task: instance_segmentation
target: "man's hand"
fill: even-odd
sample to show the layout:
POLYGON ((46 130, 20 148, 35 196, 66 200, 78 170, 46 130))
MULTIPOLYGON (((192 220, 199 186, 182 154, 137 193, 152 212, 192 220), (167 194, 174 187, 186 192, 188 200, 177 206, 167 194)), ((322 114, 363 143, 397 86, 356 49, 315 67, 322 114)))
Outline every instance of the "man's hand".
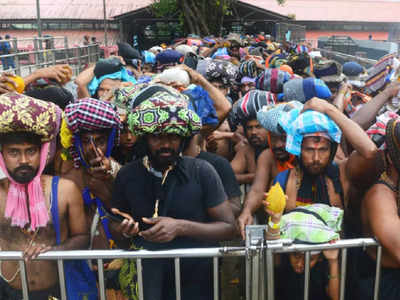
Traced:
POLYGON ((300 112, 302 113, 308 110, 313 110, 321 113, 326 114, 328 110, 335 109, 336 109, 336 107, 328 102, 328 101, 315 97, 306 102, 304 105, 303 110, 300 112))
POLYGON ((253 217, 251 213, 251 212, 246 209, 243 209, 242 213, 240 215, 237 220, 237 225, 243 240, 245 240, 246 236, 245 235, 245 227, 248 225, 252 225, 253 223, 253 217))
POLYGON ((113 214, 122 216, 124 219, 119 225, 116 229, 122 235, 127 238, 131 238, 139 233, 139 223, 134 221, 134 220, 129 214, 125 213, 122 212, 115 208, 112 208, 111 210, 113 214))
POLYGON ((64 65, 57 65, 45 68, 40 69, 34 72, 37 78, 42 78, 53 79, 60 83, 64 83, 68 82, 71 78, 72 72, 72 70, 70 66, 66 64, 62 64, 64 65))
POLYGON ((199 73, 191 68, 184 64, 182 64, 178 66, 187 72, 190 78, 191 82, 192 83, 197 85, 201 85, 202 82, 204 82, 205 78, 199 73))
POLYGON ((180 221, 176 219, 167 217, 158 217, 156 218, 142 218, 144 223, 154 225, 150 229, 140 232, 139 235, 145 239, 152 242, 163 243, 169 242, 176 238, 176 237, 180 235, 180 221))
POLYGON ((383 93, 385 93, 389 98, 389 99, 396 96, 400 91, 400 81, 396 80, 392 82, 384 89, 383 93))
POLYGON ((97 157, 89 161, 89 166, 93 166, 88 169, 89 174, 96 178, 100 179, 109 177, 109 171, 111 171, 111 159, 104 156, 104 155, 100 148, 97 148, 92 150, 96 153, 97 157))
POLYGON ((48 251, 51 250, 52 246, 49 246, 45 244, 37 244, 34 242, 32 242, 24 251, 23 255, 25 262, 29 262, 27 261, 37 258, 38 256, 39 255, 48 251))
POLYGON ((339 249, 334 249, 332 250, 324 250, 323 253, 325 258, 329 261, 334 261, 338 260, 339 253, 339 249))
POLYGON ((227 134, 224 132, 218 130, 214 130, 207 138, 207 142, 210 143, 214 141, 217 141, 222 139, 227 138, 227 134))
POLYGON ((9 77, 13 77, 16 75, 12 75, 14 74, 7 72, 5 72, 0 75, 0 94, 8 93, 9 92, 13 92, 16 90, 17 86, 16 83, 9 77), (11 87, 14 86, 14 89, 11 87))

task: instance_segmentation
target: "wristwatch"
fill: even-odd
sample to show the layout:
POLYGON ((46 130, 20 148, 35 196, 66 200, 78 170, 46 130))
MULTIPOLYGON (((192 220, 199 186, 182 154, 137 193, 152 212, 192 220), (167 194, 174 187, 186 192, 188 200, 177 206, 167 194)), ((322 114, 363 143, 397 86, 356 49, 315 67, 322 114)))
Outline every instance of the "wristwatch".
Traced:
POLYGON ((273 229, 279 229, 280 227, 280 223, 273 223, 271 217, 271 215, 268 220, 268 226, 273 229))

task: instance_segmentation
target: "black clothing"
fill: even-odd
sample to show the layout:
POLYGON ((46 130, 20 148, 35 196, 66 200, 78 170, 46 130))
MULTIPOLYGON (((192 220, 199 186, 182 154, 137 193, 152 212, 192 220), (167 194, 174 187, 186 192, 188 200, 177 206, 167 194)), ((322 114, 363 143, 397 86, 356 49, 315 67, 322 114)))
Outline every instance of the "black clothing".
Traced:
MULTIPOLYGON (((139 222, 139 230, 143 231, 151 227, 142 222, 142 217, 152 217, 157 199, 159 199, 159 215, 205 223, 210 221, 206 209, 220 205, 226 198, 222 183, 214 168, 207 162, 199 159, 184 157, 178 159, 178 163, 168 175, 164 185, 161 185, 161 179, 146 169, 141 160, 134 161, 123 167, 118 174, 114 184, 114 188, 112 200, 113 206, 132 215, 133 218, 139 222)), ((181 259, 181 287, 182 299, 204 300, 212 298, 212 266, 211 259, 181 259)), ((143 271, 144 293, 146 299, 156 300, 175 299, 174 263, 172 259, 157 259, 149 260, 143 259, 143 271)), ((167 243, 155 243, 147 241, 138 236, 133 239, 135 246, 150 250, 202 247, 213 247, 219 244, 201 241, 188 237, 178 237, 167 243)))
MULTIPOLYGON (((281 265, 277 268, 276 273, 275 287, 276 289, 275 298, 281 300, 303 300, 304 296, 304 273, 298 274, 294 271, 290 263, 288 255, 281 255, 281 265)), ((326 292, 326 288, 328 285, 328 278, 329 272, 327 260, 322 260, 317 263, 310 271, 309 300, 330 300, 326 292)))
POLYGON ((237 181, 231 165, 228 160, 223 157, 213 153, 202 151, 196 158, 202 159, 210 163, 214 167, 221 179, 224 187, 225 192, 227 195, 228 199, 235 197, 240 197, 241 195, 240 187, 237 181))

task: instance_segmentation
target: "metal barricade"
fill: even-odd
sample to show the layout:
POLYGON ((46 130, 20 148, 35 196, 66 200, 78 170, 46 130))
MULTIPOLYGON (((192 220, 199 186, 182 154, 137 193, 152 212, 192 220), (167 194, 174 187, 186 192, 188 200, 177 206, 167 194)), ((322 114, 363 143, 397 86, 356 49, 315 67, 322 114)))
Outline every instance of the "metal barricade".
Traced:
POLYGON ((317 244, 313 245, 307 244, 295 244, 290 240, 285 240, 265 241, 265 225, 254 225, 246 227, 246 274, 247 278, 246 283, 246 300, 275 300, 274 289, 274 255, 278 254, 298 252, 305 252, 305 271, 304 294, 304 300, 308 300, 310 287, 310 263, 311 251, 317 251, 337 249, 341 249, 340 278, 340 300, 343 300, 345 296, 346 270, 347 262, 347 251, 349 248, 362 247, 377 247, 376 270, 374 293, 374 300, 378 300, 380 275, 382 252, 382 248, 376 240, 371 238, 367 238, 340 240, 332 244, 317 244))
MULTIPOLYGON (((265 241, 265 225, 246 226, 246 247, 197 248, 156 251, 137 250, 139 251, 110 250, 51 251, 40 255, 36 260, 53 260, 57 262, 61 296, 62 300, 67 300, 63 260, 96 260, 98 267, 98 277, 99 299, 106 300, 103 260, 127 258, 136 260, 139 300, 145 299, 143 288, 143 259, 154 259, 169 258, 174 260, 176 299, 181 300, 181 259, 188 258, 213 258, 213 300, 220 300, 219 279, 219 258, 227 256, 234 256, 243 257, 246 261, 246 300, 274 300, 274 256, 281 253, 305 252, 305 266, 304 299, 309 299, 310 281, 310 263, 311 251, 317 251, 337 249, 341 249, 340 278, 340 299, 343 300, 345 296, 346 270, 347 260, 347 249, 357 247, 377 247, 377 257, 374 293, 374 300, 378 300, 382 249, 375 239, 368 238, 341 240, 333 244, 320 244, 316 245, 302 244, 295 244, 290 240, 265 241)), ((19 261, 23 299, 28 300, 28 285, 26 268, 22 252, 18 251, 0 251, 0 260, 8 260, 19 261)))

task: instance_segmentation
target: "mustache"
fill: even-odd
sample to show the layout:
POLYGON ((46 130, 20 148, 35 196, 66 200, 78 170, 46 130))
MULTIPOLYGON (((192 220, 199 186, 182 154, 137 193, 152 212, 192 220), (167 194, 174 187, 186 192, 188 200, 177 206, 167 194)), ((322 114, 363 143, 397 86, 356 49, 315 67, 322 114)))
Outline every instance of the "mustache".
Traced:
POLYGON ((174 154, 176 153, 173 149, 169 148, 162 148, 156 151, 156 153, 157 155, 162 154, 174 154))
POLYGON ((277 148, 272 148, 272 152, 285 152, 285 148, 281 147, 275 147, 277 148))
POLYGON ((17 167, 14 171, 14 173, 17 172, 22 171, 26 171, 33 172, 36 170, 33 167, 29 166, 19 166, 21 167, 17 167))

